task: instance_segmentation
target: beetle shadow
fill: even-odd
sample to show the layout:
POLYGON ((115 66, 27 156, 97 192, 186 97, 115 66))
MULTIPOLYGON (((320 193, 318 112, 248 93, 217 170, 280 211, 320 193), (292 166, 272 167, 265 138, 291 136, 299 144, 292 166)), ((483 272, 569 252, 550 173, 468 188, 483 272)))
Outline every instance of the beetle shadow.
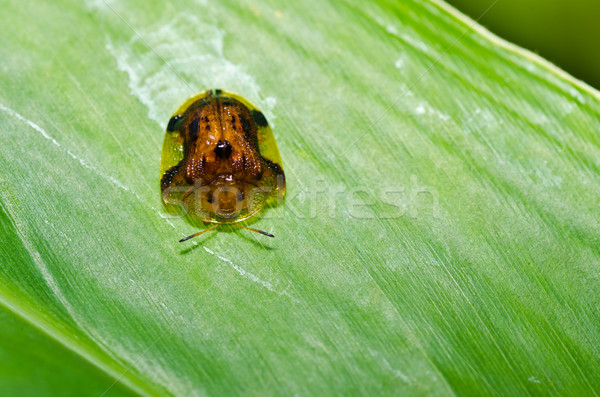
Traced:
POLYGON ((274 239, 266 236, 257 236, 258 233, 242 229, 233 225, 225 225, 227 229, 231 229, 231 232, 239 236, 256 247, 262 249, 269 251, 276 249, 267 243, 274 239))
MULTIPOLYGON (((198 248, 204 246, 204 244, 215 237, 215 233, 219 230, 217 226, 216 230, 211 230, 200 236, 194 237, 192 241, 190 246, 183 247, 179 254, 183 255, 192 252, 198 248)), ((186 213, 180 217, 191 226, 189 235, 203 231, 210 227, 212 223, 206 223, 199 219, 192 216, 188 213, 186 213)), ((187 242, 179 242, 179 244, 184 244, 187 242)), ((183 212, 183 209, 179 210, 183 212)))
POLYGON ((258 248, 269 251, 276 249, 267 243, 264 242, 271 240, 265 236, 263 243, 260 237, 254 236, 255 232, 245 230, 232 224, 223 224, 218 226, 215 230, 209 231, 206 235, 198 236, 200 240, 188 247, 186 247, 180 251, 180 255, 186 255, 205 245, 205 243, 214 238, 217 233, 221 233, 234 234, 238 236, 258 248))
MULTIPOLYGON (((180 255, 185 255, 195 251, 199 247, 204 245, 204 243, 215 237, 215 233, 232 233, 242 238, 256 247, 268 251, 276 249, 267 242, 272 239, 266 236, 259 238, 253 235, 258 233, 235 226, 238 222, 228 224, 226 223, 218 226, 213 230, 209 231, 204 235, 198 236, 194 238, 196 243, 184 248, 180 251, 180 255)), ((190 214, 183 205, 166 205, 163 201, 163 209, 166 214, 183 219, 189 225, 197 231, 191 231, 190 235, 205 230, 215 224, 211 222, 206 222, 190 214)), ((285 197, 275 200, 268 200, 264 209, 253 215, 250 218, 238 223, 249 227, 264 218, 264 215, 272 211, 283 204, 285 200, 285 197)))
POLYGON ((209 233, 204 236, 199 237, 200 241, 195 241, 195 245, 193 242, 190 246, 182 248, 180 251, 180 255, 185 255, 190 253, 193 252, 200 247, 203 247, 205 242, 209 241, 210 239, 214 238, 214 235, 209 233))

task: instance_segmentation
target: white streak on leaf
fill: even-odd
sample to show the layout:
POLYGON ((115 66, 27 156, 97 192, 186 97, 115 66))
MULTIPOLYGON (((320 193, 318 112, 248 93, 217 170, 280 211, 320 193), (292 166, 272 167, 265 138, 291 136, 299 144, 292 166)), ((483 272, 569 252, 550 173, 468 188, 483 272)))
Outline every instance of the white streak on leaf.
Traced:
POLYGON ((380 360, 386 370, 390 372, 396 377, 402 379, 406 383, 413 384, 412 380, 405 374, 400 370, 392 367, 388 360, 386 359, 384 355, 374 349, 368 348, 370 355, 375 358, 380 360))
POLYGON ((403 67, 405 63, 404 57, 401 57, 397 59, 395 63, 395 67, 399 69, 403 67))
POLYGON ((199 16, 181 13, 176 15, 168 23, 139 29, 126 41, 115 41, 108 36, 106 47, 116 60, 118 69, 128 74, 130 93, 148 108, 148 117, 164 127, 172 114, 184 100, 205 90, 219 88, 238 93, 256 104, 271 122, 275 117, 271 112, 276 103, 276 98, 272 97, 263 98, 259 93, 260 89, 253 76, 248 73, 243 65, 234 64, 224 56, 224 44, 225 30, 216 26, 208 14, 199 16))
POLYGON ((427 104, 419 104, 415 109, 415 111, 414 111, 416 115, 426 115, 433 116, 445 122, 449 120, 450 118, 449 116, 439 110, 432 107, 431 105, 427 104))
POLYGON ((71 241, 73 240, 69 237, 63 232, 57 229, 54 224, 46 220, 44 222, 48 225, 60 236, 65 239, 69 241, 71 241))
POLYGON ((63 149, 60 143, 37 124, 29 120, 13 110, 1 104, 0 105, 0 109, 4 111, 19 120, 24 122, 57 147, 61 148, 65 153, 75 160, 76 160, 85 168, 89 170, 121 189, 127 191, 131 191, 129 188, 113 177, 88 164, 85 160, 79 157, 69 150, 67 149, 63 149))
POLYGON ((0 105, 0 109, 6 112, 12 116, 28 124, 32 128, 40 133, 43 137, 52 142, 55 146, 60 147, 60 143, 52 137, 43 129, 33 122, 25 118, 18 113, 11 109, 1 104, 0 105))
POLYGON ((172 228, 176 228, 176 226, 169 220, 174 217, 173 216, 163 213, 152 206, 151 208, 158 213, 160 217, 166 221, 172 228))
POLYGON ((204 247, 205 251, 218 258, 226 262, 237 272, 243 277, 250 280, 275 293, 279 295, 283 295, 287 296, 295 302, 298 303, 300 302, 286 291, 279 291, 270 283, 261 279, 252 273, 247 271, 241 267, 237 265, 230 260, 218 254, 206 247, 204 247))
POLYGON ((391 34, 396 35, 400 34, 399 33, 397 28, 393 25, 387 25, 386 27, 386 31, 391 34))
MULTIPOLYGON (((90 165, 82 158, 78 156, 68 149, 66 149, 54 138, 46 131, 38 125, 30 120, 29 120, 17 112, 1 104, 0 105, 0 109, 17 119, 27 124, 36 131, 40 133, 44 138, 48 140, 54 145, 59 148, 70 157, 80 163, 85 168, 119 188, 132 194, 141 202, 143 202, 142 198, 135 192, 112 176, 106 174, 95 167, 90 165)), ((175 225, 160 212, 153 207, 150 207, 155 211, 173 228, 176 228, 175 225)), ((63 233, 62 236, 70 241, 72 240, 63 233)))

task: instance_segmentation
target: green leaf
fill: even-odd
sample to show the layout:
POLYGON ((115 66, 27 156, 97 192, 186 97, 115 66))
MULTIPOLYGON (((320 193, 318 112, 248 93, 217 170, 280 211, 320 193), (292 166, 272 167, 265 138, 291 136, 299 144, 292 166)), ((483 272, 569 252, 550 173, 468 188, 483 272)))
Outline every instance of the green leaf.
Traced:
POLYGON ((167 395, 453 395, 595 395, 600 388, 599 298, 600 94, 537 57, 500 40, 441 3, 425 0, 360 2, 309 0, 292 2, 183 0, 166 3, 97 1, 9 2, 0 14, 2 71, 0 78, 0 241, 1 391, 14 395, 167 395), (228 226, 181 245, 177 240, 201 229, 163 209, 158 185, 162 137, 170 115, 188 97, 210 87, 235 91, 257 105, 270 121, 283 158, 288 190, 285 204, 264 211, 251 225, 275 234, 275 240, 228 226))

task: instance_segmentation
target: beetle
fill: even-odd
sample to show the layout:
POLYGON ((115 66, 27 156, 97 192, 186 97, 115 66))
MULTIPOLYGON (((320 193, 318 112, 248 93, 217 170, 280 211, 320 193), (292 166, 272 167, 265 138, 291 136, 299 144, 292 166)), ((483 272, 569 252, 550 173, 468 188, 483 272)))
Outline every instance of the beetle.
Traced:
POLYGON ((185 241, 211 230, 222 224, 230 224, 271 237, 270 233, 236 224, 258 213, 271 197, 283 198, 285 191, 285 178, 280 155, 274 136, 264 115, 254 105, 237 94, 219 89, 205 91, 190 98, 178 108, 169 121, 166 129, 161 158, 161 192, 165 206, 183 206, 190 215, 208 223, 215 223, 211 227, 179 240, 185 241))

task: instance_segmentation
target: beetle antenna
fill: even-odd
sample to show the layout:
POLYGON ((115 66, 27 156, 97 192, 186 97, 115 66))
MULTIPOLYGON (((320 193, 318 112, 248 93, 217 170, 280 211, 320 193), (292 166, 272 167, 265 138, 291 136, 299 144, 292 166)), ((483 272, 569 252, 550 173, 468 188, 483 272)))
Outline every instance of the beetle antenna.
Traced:
POLYGON ((179 242, 183 242, 200 235, 205 233, 213 229, 222 224, 223 223, 218 223, 210 227, 209 228, 199 232, 186 237, 179 240, 179 242))
POLYGON ((271 237, 275 237, 275 236, 267 232, 257 229, 247 227, 236 223, 232 223, 232 225, 251 231, 255 232, 271 237))

